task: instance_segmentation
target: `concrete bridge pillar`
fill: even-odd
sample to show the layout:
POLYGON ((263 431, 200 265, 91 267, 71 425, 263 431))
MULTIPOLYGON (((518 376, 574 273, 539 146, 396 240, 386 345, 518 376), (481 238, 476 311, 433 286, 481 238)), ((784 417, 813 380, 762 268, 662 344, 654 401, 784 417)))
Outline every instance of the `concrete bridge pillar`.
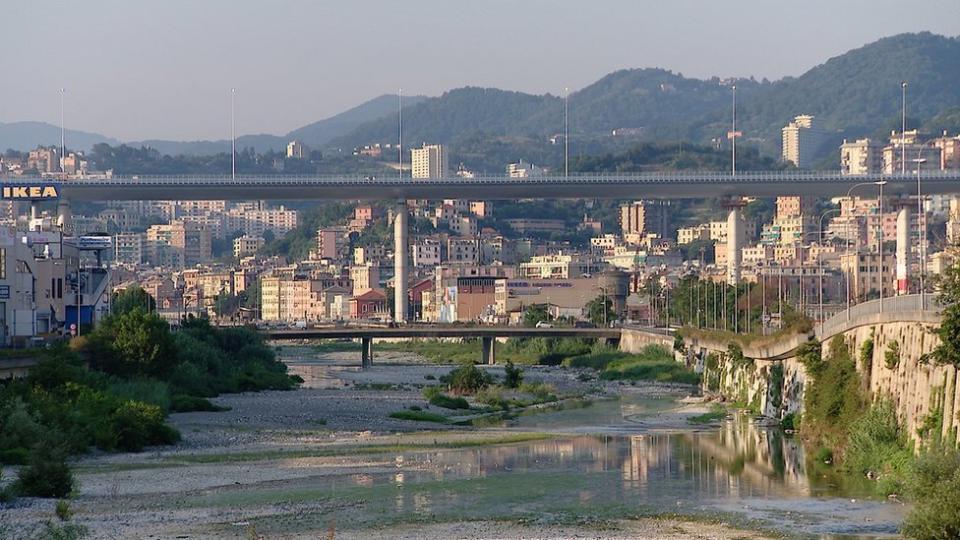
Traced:
POLYGON ((741 257, 744 240, 744 230, 741 215, 741 205, 740 200, 729 204, 729 211, 727 219, 727 284, 735 286, 741 281, 741 257))
POLYGON ((58 201, 57 214, 57 224, 63 233, 68 234, 73 232, 72 213, 70 201, 65 199, 61 199, 58 201))
POLYGON ((363 370, 373 365, 373 337, 361 337, 361 366, 363 370))
POLYGON ((394 295, 394 306, 395 312, 394 321, 400 323, 406 322, 407 318, 408 292, 407 274, 408 264, 408 214, 405 200, 396 204, 396 215, 394 225, 394 238, 395 242, 394 251, 394 295))
POLYGON ((481 363, 489 365, 495 365, 496 363, 495 353, 496 345, 496 339, 493 337, 482 337, 482 354, 481 363))
POLYGON ((896 224, 896 294, 901 295, 909 293, 909 283, 908 279, 911 262, 910 231, 911 206, 905 203, 899 205, 896 224))

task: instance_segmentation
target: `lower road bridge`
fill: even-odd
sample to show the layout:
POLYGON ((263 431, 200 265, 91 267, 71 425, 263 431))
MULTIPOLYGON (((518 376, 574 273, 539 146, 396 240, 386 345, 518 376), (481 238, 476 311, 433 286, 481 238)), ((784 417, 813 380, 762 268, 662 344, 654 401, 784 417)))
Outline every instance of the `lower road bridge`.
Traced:
POLYGON ((616 328, 537 328, 490 326, 467 327, 445 326, 422 326, 412 325, 389 328, 381 327, 343 327, 300 329, 265 330, 261 333, 269 340, 359 339, 361 343, 361 364, 364 368, 373 364, 373 342, 375 338, 430 338, 434 339, 447 338, 480 338, 482 342, 481 362, 493 365, 496 361, 496 338, 526 338, 545 337, 560 338, 567 337, 619 341, 622 329, 616 328))

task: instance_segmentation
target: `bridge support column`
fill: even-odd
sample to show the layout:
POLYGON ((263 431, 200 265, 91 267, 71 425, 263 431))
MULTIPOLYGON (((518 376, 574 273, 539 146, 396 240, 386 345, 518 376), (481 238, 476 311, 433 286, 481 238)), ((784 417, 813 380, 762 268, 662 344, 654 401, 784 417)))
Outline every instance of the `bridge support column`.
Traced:
POLYGON ((407 318, 408 292, 407 276, 408 260, 408 220, 406 202, 402 201, 396 205, 396 214, 394 226, 394 285, 394 311, 394 321, 400 323, 406 322, 407 318))
POLYGON ((495 365, 496 363, 495 351, 496 347, 496 339, 493 337, 482 337, 482 355, 481 362, 488 365, 495 365))
POLYGON ((901 204, 898 211, 896 225, 896 295, 903 295, 909 293, 909 282, 908 278, 911 262, 910 229, 910 205, 905 203, 909 201, 904 201, 905 204, 901 204))
POLYGON ((744 239, 744 232, 741 217, 741 204, 739 200, 729 205, 729 211, 727 219, 727 284, 735 286, 741 281, 741 256, 744 239))
POLYGON ((72 212, 70 201, 65 199, 61 199, 58 201, 57 214, 57 224, 65 234, 73 233, 72 212))
POLYGON ((361 364, 362 370, 373 366, 373 338, 369 337, 361 337, 361 364))

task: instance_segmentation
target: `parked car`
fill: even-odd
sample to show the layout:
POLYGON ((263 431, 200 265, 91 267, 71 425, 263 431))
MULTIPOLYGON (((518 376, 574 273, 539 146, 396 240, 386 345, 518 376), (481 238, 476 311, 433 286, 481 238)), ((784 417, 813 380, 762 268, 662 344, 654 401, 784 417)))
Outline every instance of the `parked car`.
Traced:
POLYGON ((540 321, 536 324, 536 328, 553 328, 553 324, 550 323, 545 321, 540 321))

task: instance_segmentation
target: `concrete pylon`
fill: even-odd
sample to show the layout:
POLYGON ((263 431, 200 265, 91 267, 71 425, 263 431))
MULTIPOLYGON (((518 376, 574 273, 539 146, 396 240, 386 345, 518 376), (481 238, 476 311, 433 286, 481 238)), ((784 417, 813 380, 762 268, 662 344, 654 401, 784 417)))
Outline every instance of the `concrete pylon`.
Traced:
POLYGON ((899 205, 896 224, 896 293, 900 295, 909 294, 909 281, 908 277, 911 264, 911 257, 910 234, 911 205, 908 200, 899 205))
POLYGON ((741 218, 740 204, 735 203, 730 205, 727 221, 727 284, 735 286, 741 281, 741 257, 744 240, 744 230, 741 218))
POLYGON ((60 199, 58 202, 57 211, 57 224, 65 234, 69 234, 73 232, 72 213, 70 202, 64 199, 60 199))
POLYGON ((396 206, 394 226, 394 238, 395 242, 394 251, 394 306, 395 310, 394 321, 399 323, 407 321, 408 289, 407 271, 408 267, 408 213, 405 201, 401 201, 396 206))

